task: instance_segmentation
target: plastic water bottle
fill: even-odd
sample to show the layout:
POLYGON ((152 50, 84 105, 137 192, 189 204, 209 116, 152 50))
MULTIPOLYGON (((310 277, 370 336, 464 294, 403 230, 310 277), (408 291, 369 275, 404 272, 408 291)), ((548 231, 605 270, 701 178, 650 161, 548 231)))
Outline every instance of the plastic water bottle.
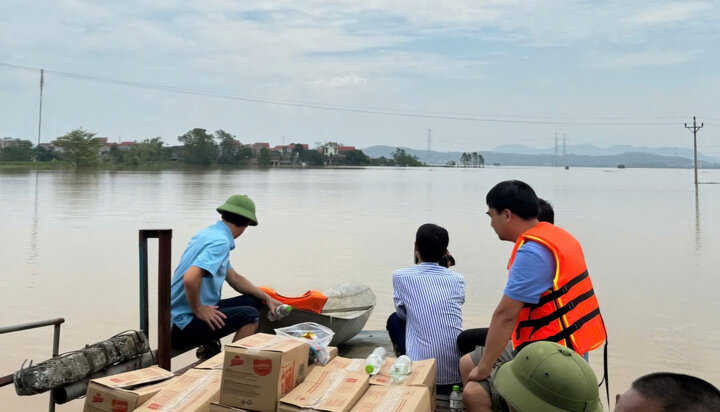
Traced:
POLYGON ((372 375, 376 375, 380 370, 384 360, 387 355, 387 351, 382 347, 376 347, 370 355, 366 358, 365 367, 366 372, 372 375))
POLYGON ((410 372, 412 363, 412 361, 409 357, 405 355, 401 355, 393 364, 390 369, 390 373, 392 378, 392 383, 402 383, 406 378, 410 372))
POLYGON ((462 393, 461 395, 460 389, 458 385, 454 385, 451 393, 449 397, 449 405, 450 411, 455 412, 462 412, 463 410, 462 393))
POLYGON ((275 321, 283 318, 287 316, 292 310, 292 306, 287 304, 283 304, 276 307, 275 311, 268 311, 267 317, 270 322, 275 321))

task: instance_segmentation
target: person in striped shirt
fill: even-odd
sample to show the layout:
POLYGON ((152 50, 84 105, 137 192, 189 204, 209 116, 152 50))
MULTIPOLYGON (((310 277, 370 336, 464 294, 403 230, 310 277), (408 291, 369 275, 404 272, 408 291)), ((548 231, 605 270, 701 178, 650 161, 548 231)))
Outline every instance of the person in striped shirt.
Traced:
POLYGON ((442 394, 450 393, 454 384, 458 384, 461 380, 458 367, 460 355, 456 340, 462 329, 462 306, 465 300, 465 277, 443 266, 439 262, 454 262, 448 252, 449 236, 447 230, 435 224, 424 224, 417 230, 414 251, 416 265, 407 268, 396 270, 393 274, 393 298, 396 311, 387 320, 387 329, 398 356, 406 353, 413 361, 435 358, 437 363, 437 393, 442 394))

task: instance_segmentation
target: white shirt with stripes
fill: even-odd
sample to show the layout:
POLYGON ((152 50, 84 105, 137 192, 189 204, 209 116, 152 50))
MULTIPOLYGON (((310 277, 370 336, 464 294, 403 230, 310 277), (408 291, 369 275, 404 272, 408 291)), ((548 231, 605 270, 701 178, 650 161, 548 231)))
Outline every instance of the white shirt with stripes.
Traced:
POLYGON ((408 268, 396 270, 393 274, 393 299, 398 316, 406 321, 406 353, 413 361, 435 358, 437 365, 437 384, 453 384, 461 381, 458 368, 460 353, 455 340, 462 330, 462 306, 465 300, 465 280, 464 276, 434 263, 425 262, 408 268))

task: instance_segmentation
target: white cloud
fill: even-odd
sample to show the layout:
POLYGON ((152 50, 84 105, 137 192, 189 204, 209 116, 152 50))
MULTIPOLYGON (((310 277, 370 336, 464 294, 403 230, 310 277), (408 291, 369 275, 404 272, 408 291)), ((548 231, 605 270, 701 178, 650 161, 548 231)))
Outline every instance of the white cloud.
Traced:
POLYGON ((634 15, 631 20, 638 23, 643 24, 653 25, 686 21, 696 17, 701 12, 709 10, 713 8, 710 4, 705 3, 683 2, 671 2, 673 3, 660 4, 662 3, 653 4, 651 8, 641 10, 634 15))
POLYGON ((331 88, 331 89, 355 87, 363 85, 367 83, 367 79, 357 76, 351 73, 350 75, 338 76, 327 79, 316 79, 311 82, 311 85, 331 88))
POLYGON ((644 68, 677 65, 693 60, 697 53, 688 51, 666 50, 644 50, 644 51, 617 53, 596 53, 590 56, 590 65, 595 68, 612 69, 644 68))

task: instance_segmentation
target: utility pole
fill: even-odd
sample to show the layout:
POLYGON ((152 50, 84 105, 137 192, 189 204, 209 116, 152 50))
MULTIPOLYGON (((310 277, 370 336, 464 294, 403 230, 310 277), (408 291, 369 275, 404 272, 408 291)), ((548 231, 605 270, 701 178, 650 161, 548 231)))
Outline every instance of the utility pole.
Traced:
POLYGON ((40 84, 40 91, 39 112, 38 133, 38 145, 39 147, 41 137, 41 133, 42 111, 43 90, 44 82, 44 69, 41 69, 40 84))
POLYGON ((697 157, 697 144, 696 135, 699 129, 701 129, 704 125, 702 122, 698 127, 697 125, 695 116, 693 116, 693 122, 692 126, 688 126, 686 122, 684 127, 688 129, 693 133, 694 157, 694 184, 698 186, 697 157))
POLYGON ((558 165, 558 134, 556 131, 555 135, 554 150, 554 166, 557 167, 558 165))
POLYGON ((563 137, 562 156, 563 164, 566 169, 568 168, 566 157, 567 152, 566 149, 566 140, 565 133, 563 133, 563 137))

